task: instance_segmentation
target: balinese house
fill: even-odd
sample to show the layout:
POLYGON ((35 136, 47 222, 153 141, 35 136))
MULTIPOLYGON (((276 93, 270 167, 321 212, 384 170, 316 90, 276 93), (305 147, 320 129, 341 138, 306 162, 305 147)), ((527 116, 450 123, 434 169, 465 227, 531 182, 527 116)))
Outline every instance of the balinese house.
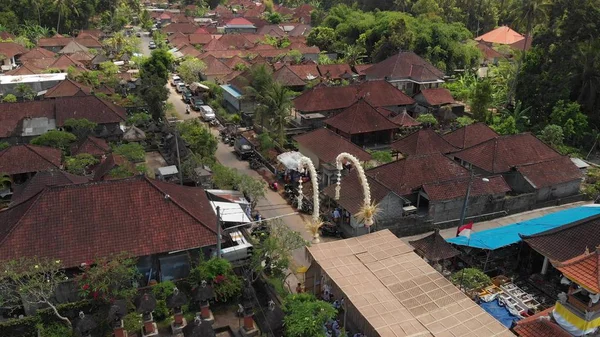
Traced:
POLYGON ((61 150, 49 147, 30 145, 27 144, 23 145, 14 145, 0 151, 0 172, 9 176, 12 182, 18 184, 22 183, 33 176, 36 172, 61 168, 62 162, 62 155, 61 150))
POLYGON ((14 191, 11 200, 10 206, 18 204, 31 198, 49 186, 54 186, 76 184, 86 183, 90 181, 90 179, 86 177, 74 175, 59 169, 52 169, 50 170, 37 172, 33 177, 22 184, 12 186, 14 191))
POLYGON ((337 155, 343 152, 351 154, 364 163, 368 162, 372 159, 370 154, 366 151, 339 135, 326 128, 320 128, 313 131, 293 137, 294 141, 297 143, 298 151, 307 157, 311 159, 316 168, 321 172, 321 182, 324 187, 336 182, 337 177, 336 160, 337 155))
POLYGON ((36 47, 19 56, 19 57, 16 62, 21 64, 29 60, 36 59, 53 59, 56 57, 56 53, 50 51, 46 49, 38 47, 36 47))
POLYGON ((420 113, 431 113, 440 120, 453 120, 464 113, 464 105, 456 103, 449 90, 445 88, 430 88, 428 89, 423 89, 413 97, 421 109, 420 113))
POLYGON ((407 109, 403 109, 398 112, 389 110, 385 108, 377 108, 377 110, 400 128, 400 133, 405 134, 419 128, 422 124, 412 117, 407 111, 407 109))
POLYGON ((61 186, 49 186, 28 198, 0 212, 0 256, 4 259, 34 257, 60 260, 65 269, 78 268, 82 263, 124 252, 138 258, 138 267, 145 280, 172 280, 188 276, 190 256, 209 255, 208 247, 215 245, 217 239, 215 225, 217 220, 203 189, 181 186, 137 176, 132 178, 61 186))
POLYGON ((366 79, 366 75, 365 71, 373 65, 371 64, 357 64, 353 66, 353 72, 357 74, 358 76, 358 80, 362 80, 361 81, 366 79))
POLYGON ((482 143, 491 139, 497 138, 499 136, 497 133, 484 123, 475 123, 460 128, 443 135, 444 139, 458 149, 465 149, 482 143))
MULTIPOLYGON (((475 40, 482 43, 486 43, 490 48, 494 44, 505 45, 517 50, 522 50, 525 43, 525 36, 515 31, 507 26, 502 26, 475 38, 475 40)), ((526 49, 530 48, 532 40, 530 36, 528 39, 526 49)))
POLYGON ((530 193, 535 195, 538 202, 564 198, 578 195, 582 178, 582 174, 569 157, 563 156, 542 142, 530 133, 517 134, 519 135, 500 136, 452 154, 454 158, 466 167, 471 167, 478 173, 485 175, 502 174, 514 192, 519 193, 530 193))
POLYGON ((387 81, 410 96, 418 94, 422 89, 437 88, 444 82, 444 73, 422 58, 413 52, 401 52, 373 65, 364 71, 367 80, 385 80, 387 81))
POLYGON ((391 144, 392 151, 403 156, 428 154, 433 153, 441 153, 445 154, 459 150, 449 143, 441 136, 431 128, 427 128, 425 129, 421 129, 396 141, 391 144))
POLYGON ((508 330, 414 252, 412 248, 403 242, 387 229, 355 238, 318 244, 306 248, 310 266, 305 275, 305 287, 307 292, 318 296, 327 285, 335 299, 345 298, 344 318, 350 326, 370 337, 411 336, 466 336, 505 337, 514 336, 508 330))
POLYGON ((110 152, 110 147, 106 141, 107 140, 91 136, 89 136, 79 141, 71 147, 71 155, 73 156, 84 153, 90 154, 98 158, 103 156, 110 152))
POLYGON ((303 90, 307 83, 294 72, 286 65, 283 66, 274 72, 273 72, 272 76, 274 80, 280 83, 291 90, 299 92, 303 90))
POLYGON ((24 47, 19 44, 12 42, 0 42, 0 55, 4 56, 0 62, 2 72, 11 70, 16 66, 16 62, 20 55, 26 54, 28 50, 24 47))
POLYGON ((449 260, 461 254, 460 252, 444 239, 439 233, 439 229, 436 229, 433 233, 417 240, 409 241, 410 245, 415 248, 415 252, 424 259, 431 264, 439 264, 440 261, 449 260))
POLYGON ((332 81, 339 81, 344 80, 348 81, 352 80, 355 76, 351 68, 348 64, 333 64, 329 65, 317 65, 322 78, 332 81))
POLYGON ((123 133, 119 125, 125 121, 125 109, 92 95, 82 96, 60 97, 38 101, 11 103, 4 103, 0 113, 0 140, 7 141, 11 143, 28 142, 31 138, 41 135, 47 131, 63 127, 66 120, 72 118, 84 118, 97 124, 94 136, 111 140, 119 139, 123 133))
POLYGON ((234 18, 226 22, 224 29, 224 33, 257 33, 257 28, 254 23, 250 22, 247 18, 239 17, 238 18, 234 18))
POLYGON ((334 132, 349 140, 356 145, 363 147, 383 147, 387 146, 392 142, 394 133, 397 128, 397 126, 376 110, 376 108, 369 104, 367 100, 361 98, 352 105, 324 121, 328 128, 334 132))
POLYGON ((315 120, 322 123, 325 118, 331 117, 354 104, 362 97, 370 105, 376 108, 384 107, 392 111, 400 111, 405 108, 414 104, 414 100, 390 84, 385 81, 368 81, 363 83, 344 86, 336 86, 332 87, 324 86, 317 86, 304 92, 293 101, 296 114, 295 118, 300 120, 300 124, 303 126, 315 125, 315 120))
POLYGON ((72 41, 76 41, 78 44, 82 45, 87 48, 92 48, 98 50, 102 49, 102 45, 97 38, 88 35, 80 37, 74 38, 68 37, 64 37, 57 34, 53 37, 49 38, 43 38, 38 40, 37 46, 46 49, 55 53, 57 53, 66 46, 72 41))
POLYGON ((219 60, 213 56, 208 55, 201 60, 206 64, 206 69, 201 72, 201 79, 205 81, 211 81, 219 83, 221 78, 225 77, 232 72, 232 69, 219 60))
POLYGON ((69 97, 76 96, 85 96, 90 95, 92 90, 91 88, 67 78, 55 86, 47 90, 43 97, 46 98, 69 97))
POLYGON ((129 172, 133 174, 137 172, 135 166, 128 160, 124 157, 117 154, 111 153, 106 156, 101 158, 100 164, 97 165, 94 169, 94 174, 93 181, 100 181, 117 179, 121 178, 122 172, 129 172))

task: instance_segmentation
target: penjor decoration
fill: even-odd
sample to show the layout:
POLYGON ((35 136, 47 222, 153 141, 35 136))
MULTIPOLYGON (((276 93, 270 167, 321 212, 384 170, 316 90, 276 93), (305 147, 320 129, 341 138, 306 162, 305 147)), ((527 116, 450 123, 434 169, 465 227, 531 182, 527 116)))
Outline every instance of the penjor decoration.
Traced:
MULTIPOLYGON (((318 215, 320 214, 319 207, 319 188, 317 178, 317 174, 316 169, 312 161, 307 157, 303 157, 299 160, 298 167, 298 171, 302 172, 306 169, 308 169, 310 176, 312 186, 313 190, 313 207, 312 220, 306 226, 307 230, 310 232, 313 237, 313 243, 319 243, 319 230, 323 223, 318 215)), ((301 209, 302 207, 303 196, 302 189, 302 179, 300 179, 298 189, 299 190, 298 197, 298 208, 301 209)))
POLYGON ((361 185, 362 185, 364 197, 362 206, 359 212, 355 215, 360 222, 364 222, 365 226, 369 227, 374 224, 374 218, 379 211, 379 206, 371 202, 371 196, 370 189, 364 169, 357 158, 350 154, 345 152, 340 154, 336 157, 337 181, 335 191, 335 200, 339 200, 341 187, 341 172, 343 168, 343 160, 348 160, 353 164, 357 171, 361 185))

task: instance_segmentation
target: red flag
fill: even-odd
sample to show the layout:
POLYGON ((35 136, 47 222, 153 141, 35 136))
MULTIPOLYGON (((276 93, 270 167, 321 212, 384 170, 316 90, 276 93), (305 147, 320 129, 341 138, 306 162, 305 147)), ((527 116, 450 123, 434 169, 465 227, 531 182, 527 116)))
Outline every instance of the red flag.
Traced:
POLYGON ((470 223, 460 226, 457 231, 457 236, 463 236, 469 238, 470 238, 471 232, 472 232, 473 222, 470 222, 470 223))

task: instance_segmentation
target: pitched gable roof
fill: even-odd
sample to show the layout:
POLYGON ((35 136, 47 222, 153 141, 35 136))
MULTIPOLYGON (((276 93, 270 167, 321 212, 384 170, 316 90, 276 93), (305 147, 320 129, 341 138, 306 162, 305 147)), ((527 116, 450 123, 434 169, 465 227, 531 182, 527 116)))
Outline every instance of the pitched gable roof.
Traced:
POLYGON ((218 41, 223 44, 229 48, 240 49, 248 49, 254 46, 255 44, 248 40, 244 35, 238 34, 226 34, 221 37, 218 41))
POLYGON ((525 165, 560 158, 559 154, 551 148, 529 133, 522 133, 522 134, 503 136, 497 137, 453 154, 454 156, 488 172, 493 173, 499 173, 508 172, 511 168, 525 165))
POLYGON ((371 105, 375 107, 394 106, 409 105, 414 104, 414 100, 387 82, 382 80, 376 81, 369 81, 354 85, 333 87, 322 86, 316 87, 304 92, 293 100, 296 110, 304 112, 314 112, 341 109, 346 108, 353 104, 360 98, 364 98, 371 105))
POLYGON ((524 36, 513 30, 507 26, 502 26, 475 38, 476 41, 482 41, 500 44, 507 44, 509 45, 524 39, 524 36))
POLYGON ((49 186, 53 186, 84 183, 89 182, 90 178, 74 175, 61 170, 49 170, 47 171, 42 171, 37 173, 23 184, 16 188, 12 196, 10 205, 13 206, 22 202, 34 196, 44 189, 49 186))
POLYGON ((242 64, 248 67, 250 66, 250 63, 244 59, 237 55, 233 57, 224 61, 225 65, 232 69, 235 68, 236 65, 241 64, 242 64))
POLYGON ((409 240, 409 244, 413 246, 417 252, 428 260, 433 262, 451 258, 455 256, 460 255, 460 252, 456 249, 449 243, 439 234, 439 230, 435 230, 433 233, 418 240, 410 241, 409 240))
POLYGON ((206 51, 214 51, 227 50, 230 48, 225 44, 221 42, 220 43, 220 39, 212 39, 211 41, 204 45, 203 50, 206 51))
MULTIPOLYGON (((348 175, 342 178, 340 198, 335 202, 353 215, 359 212, 363 204, 363 190, 361 182, 355 169, 352 169, 348 175)), ((370 188, 372 202, 377 203, 381 202, 388 194, 393 193, 393 191, 375 179, 367 176, 367 180, 370 188)), ((326 187, 323 191, 323 193, 333 199, 335 196, 335 189, 336 185, 333 184, 326 187)))
POLYGON ((53 52, 43 48, 35 47, 37 48, 32 49, 25 53, 20 56, 19 59, 22 62, 26 60, 35 59, 50 58, 54 58, 56 54, 53 52))
POLYGON ((93 181, 109 180, 114 179, 108 175, 112 169, 119 167, 123 167, 131 172, 135 172, 135 168, 133 164, 124 157, 115 153, 111 153, 105 158, 102 161, 95 169, 93 181))
POLYGON ((306 85, 306 82, 293 72, 289 67, 285 65, 276 71, 272 75, 273 79, 278 82, 287 87, 297 87, 306 85))
POLYGON ((579 256, 563 262, 556 262, 552 261, 553 264, 564 276, 593 293, 600 293, 600 271, 599 267, 600 263, 600 250, 591 253, 586 252, 579 256))
POLYGON ((329 65, 318 65, 318 69, 322 77, 325 77, 334 80, 342 79, 344 75, 345 76, 350 76, 354 75, 351 68, 348 64, 333 64, 329 65))
POLYGON ((318 157, 321 162, 330 164, 335 163, 336 158, 340 153, 344 152, 352 154, 358 159, 363 162, 371 160, 371 155, 360 147, 328 129, 324 128, 320 128, 313 131, 300 135, 294 137, 294 140, 300 145, 306 148, 318 157))
POLYGON ((75 155, 79 154, 84 153, 90 154, 96 156, 102 156, 110 151, 110 147, 104 139, 98 138, 92 136, 88 136, 77 144, 73 145, 71 149, 71 155, 75 155))
MULTIPOLYGON (((8 75, 29 75, 43 73, 44 69, 36 67, 30 60, 28 61, 17 68, 9 71, 4 74, 8 75)), ((55 60, 53 59, 47 59, 53 62, 55 60)))
POLYGON ((61 166, 62 154, 60 150, 54 148, 39 146, 25 144, 23 145, 19 145, 11 146, 0 152, 0 172, 10 175, 35 172, 58 168, 61 166))
POLYGON ((27 49, 19 44, 12 42, 0 42, 0 54, 4 55, 7 58, 11 58, 18 55, 25 54, 27 51, 27 49))
POLYGON ((226 24, 226 26, 254 26, 254 24, 248 20, 244 18, 240 17, 229 20, 226 24))
POLYGON ((399 195, 403 196, 411 194, 414 190, 422 185, 468 177, 470 171, 440 153, 434 153, 425 155, 413 155, 366 171, 367 175, 387 186, 399 195))
POLYGON ((355 103, 338 114, 325 120, 324 122, 331 127, 339 130, 345 133, 352 135, 356 134, 397 129, 397 126, 382 115, 364 99, 360 99, 355 103))
POLYGON ((102 48, 102 45, 99 40, 95 36, 89 35, 84 35, 86 36, 78 37, 74 40, 81 45, 88 48, 102 48))
POLYGON ((61 55, 61 56, 56 59, 53 63, 48 66, 48 68, 54 68, 62 70, 66 70, 70 67, 73 66, 82 70, 86 70, 82 63, 73 59, 68 55, 64 54, 61 55))
POLYGON ((499 136, 497 133, 484 123, 479 122, 465 126, 443 135, 443 138, 452 145, 460 149, 468 148, 499 136))
POLYGON ((392 149, 401 153, 404 155, 413 155, 435 153, 441 153, 445 154, 458 150, 445 140, 431 128, 422 129, 408 135, 390 144, 392 149))
POLYGON ((568 156, 560 156, 560 157, 546 161, 525 165, 517 167, 517 171, 521 173, 533 187, 537 189, 552 186, 559 184, 583 179, 583 175, 579 168, 576 167, 568 156))
POLYGON ((429 88, 427 89, 422 89, 419 94, 423 96, 424 99, 429 105, 434 106, 448 104, 456 102, 452 96, 452 95, 448 89, 444 88, 429 88))
POLYGON ((101 99, 93 95, 86 96, 60 97, 55 99, 56 123, 57 126, 63 126, 65 121, 70 118, 85 118, 98 124, 104 124, 119 123, 124 121, 126 116, 125 109, 121 107, 117 106, 112 103, 101 99))
POLYGON ((89 95, 92 89, 79 83, 73 81, 68 78, 47 90, 43 97, 52 98, 68 96, 80 96, 89 95))
POLYGON ((216 219, 204 191, 199 188, 186 187, 148 179, 142 176, 134 178, 74 185, 49 187, 23 203, 0 212, 0 256, 4 259, 31 256, 59 259, 66 268, 75 267, 86 261, 126 251, 134 256, 143 256, 202 247, 216 243, 216 219))
POLYGON ((319 72, 316 64, 312 63, 307 64, 289 65, 288 66, 292 72, 293 71, 296 74, 301 78, 308 81, 313 80, 319 77, 319 72))
POLYGON ((77 52, 84 52, 88 53, 89 49, 81 44, 75 40, 72 40, 64 47, 57 53, 62 54, 73 54, 77 52))
POLYGON ((399 79, 410 79, 419 82, 436 82, 442 80, 444 76, 443 72, 435 67, 427 61, 413 52, 401 52, 390 57, 385 60, 373 65, 363 72, 370 78, 394 80, 399 79))
POLYGON ((513 331, 520 337, 572 337, 572 335, 560 327, 556 321, 551 318, 550 313, 554 311, 554 306, 553 306, 545 310, 529 317, 517 321, 513 331))
POLYGON ((199 27, 191 23, 172 23, 162 28, 162 31, 168 33, 174 33, 179 32, 185 34, 193 34, 199 27))
POLYGON ((203 72, 203 74, 208 76, 223 75, 228 74, 232 71, 228 66, 213 56, 210 55, 202 59, 206 65, 206 69, 203 72))
POLYGON ((412 127, 419 126, 422 124, 409 115, 405 108, 399 112, 395 112, 385 108, 381 107, 376 109, 385 116, 392 122, 400 127, 412 127))
POLYGON ((209 34, 192 34, 188 36, 189 42, 193 45, 195 45, 199 44, 204 45, 208 43, 214 39, 216 39, 209 34))
MULTIPOLYGON (((428 183, 423 185, 423 191, 427 194, 429 201, 445 201, 457 199, 464 199, 470 182, 470 177, 464 177, 446 181, 428 183)), ((511 189, 505 180, 501 175, 486 178, 490 181, 485 182, 480 179, 474 179, 471 185, 470 197, 485 195, 497 195, 504 194, 511 191, 511 189)))

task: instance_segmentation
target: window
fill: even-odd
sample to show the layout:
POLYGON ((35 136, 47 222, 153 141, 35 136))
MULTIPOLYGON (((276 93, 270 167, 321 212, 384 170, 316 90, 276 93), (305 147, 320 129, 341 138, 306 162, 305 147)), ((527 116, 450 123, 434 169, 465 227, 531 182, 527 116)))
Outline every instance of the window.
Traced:
POLYGON ((162 257, 159 258, 159 261, 161 273, 161 281, 175 280, 183 278, 188 276, 190 269, 189 261, 187 253, 181 253, 179 254, 174 254, 162 257))

